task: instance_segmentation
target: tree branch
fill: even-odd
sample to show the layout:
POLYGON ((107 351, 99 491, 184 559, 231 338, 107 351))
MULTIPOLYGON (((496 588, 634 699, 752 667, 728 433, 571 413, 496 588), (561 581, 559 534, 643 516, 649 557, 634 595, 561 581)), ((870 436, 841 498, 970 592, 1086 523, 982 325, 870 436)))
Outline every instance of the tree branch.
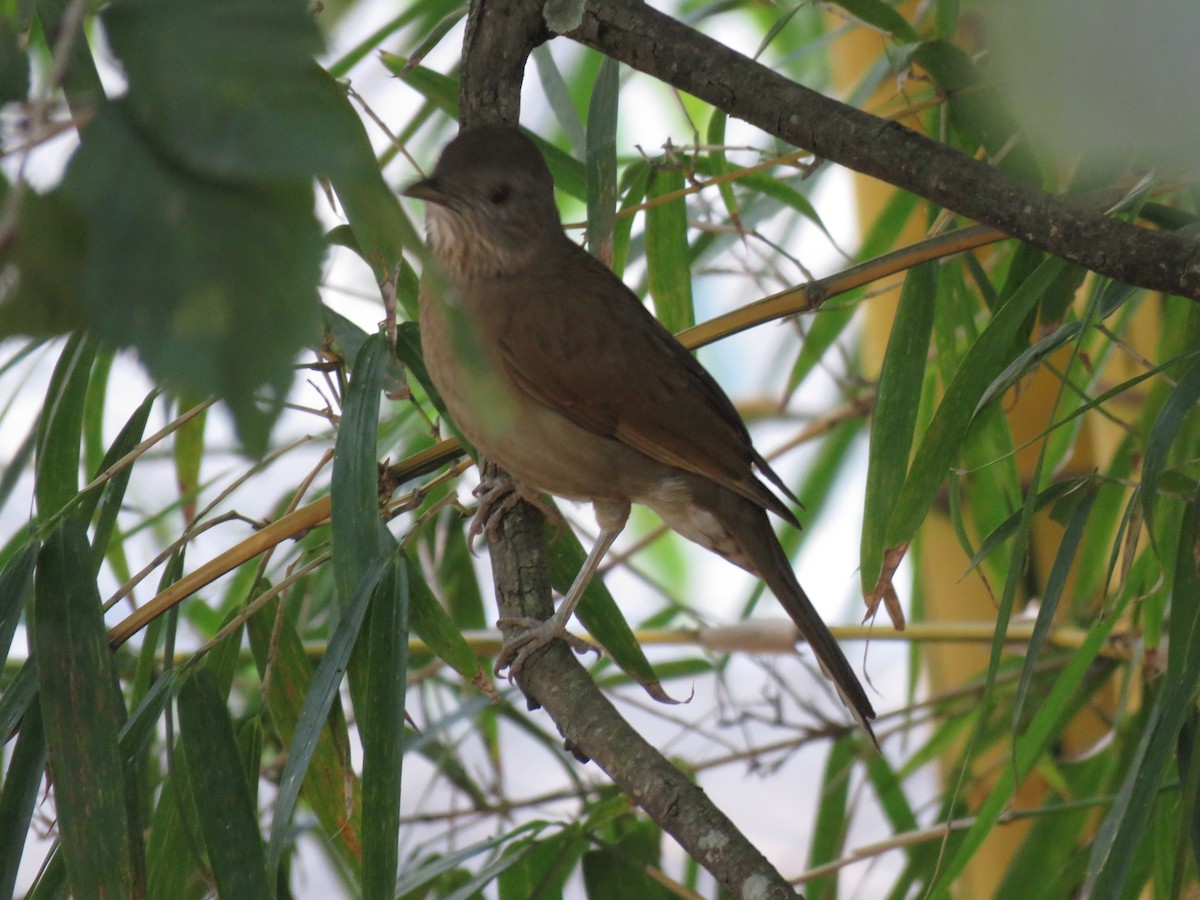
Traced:
POLYGON ((1200 242, 1171 233, 1153 231, 1074 207, 1069 200, 1045 193, 894 122, 880 119, 808 89, 637 0, 588 0, 583 23, 567 36, 695 96, 786 141, 846 167, 880 179, 1120 282, 1200 300, 1200 242))
MULTIPOLYGON (((628 724, 597 687, 565 643, 556 639, 544 651, 528 660, 516 680, 532 708, 543 707, 564 736, 566 748, 581 759, 594 761, 630 799, 679 843, 684 850, 711 873, 730 896, 780 900, 797 898, 793 888, 701 789, 628 724)), ((541 513, 522 503, 505 517, 498 534, 489 540, 496 589, 503 615, 526 614, 533 609, 544 619, 554 610, 550 598, 541 513)))
MULTIPOLYGON (((544 707, 565 738, 567 748, 579 758, 595 760, 608 776, 693 858, 706 868, 731 896, 753 896, 773 900, 797 897, 790 885, 700 789, 630 727, 599 690, 564 642, 556 640, 525 664, 516 681, 533 708, 544 707)), ((542 1, 496 2, 473 0, 469 13, 464 44, 460 103, 463 127, 493 121, 516 123, 519 112, 520 87, 526 59, 534 46, 549 36, 542 19, 542 1)), ((553 613, 542 514, 522 501, 505 514, 500 528, 488 529, 488 541, 501 617, 546 619, 553 613)))

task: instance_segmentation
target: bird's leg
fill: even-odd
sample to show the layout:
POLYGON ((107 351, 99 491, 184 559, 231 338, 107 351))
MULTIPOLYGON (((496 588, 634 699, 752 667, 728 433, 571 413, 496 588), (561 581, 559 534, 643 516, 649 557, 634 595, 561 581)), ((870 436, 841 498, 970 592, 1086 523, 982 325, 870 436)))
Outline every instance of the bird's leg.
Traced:
POLYGON ((530 655, 557 637, 564 639, 576 652, 583 653, 596 648, 566 631, 566 627, 583 594, 607 552, 623 529, 629 514, 630 504, 596 500, 594 507, 601 531, 568 592, 553 615, 545 620, 516 617, 501 618, 497 624, 501 627, 517 627, 521 629, 505 639, 497 658, 494 671, 498 675, 507 667, 510 676, 517 675, 530 655))

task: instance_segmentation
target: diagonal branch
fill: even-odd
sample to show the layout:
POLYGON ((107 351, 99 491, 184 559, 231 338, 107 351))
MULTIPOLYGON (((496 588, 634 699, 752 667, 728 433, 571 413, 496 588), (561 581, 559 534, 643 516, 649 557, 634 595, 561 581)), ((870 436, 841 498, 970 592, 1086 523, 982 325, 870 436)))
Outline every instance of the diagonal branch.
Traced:
POLYGON ((1200 242, 1176 234, 1153 231, 1075 207, 1069 200, 1046 193, 892 121, 883 120, 812 91, 637 0, 588 0, 582 24, 567 36, 691 94, 786 141, 836 163, 890 183, 1101 274, 1134 285, 1200 300, 1200 242))
MULTIPOLYGON (((791 886, 699 787, 632 728, 603 695, 563 641, 555 641, 525 664, 516 681, 533 708, 544 707, 562 733, 568 749, 580 758, 595 760, 616 784, 713 876, 731 896, 753 896, 771 900, 784 900, 798 896, 791 886)), ((472 0, 464 42, 461 93, 463 126, 499 121, 516 123, 524 63, 533 46, 548 35, 542 22, 542 0, 503 2, 472 0)), ((486 530, 501 616, 547 618, 553 611, 541 513, 523 501, 503 516, 501 527, 486 530)))

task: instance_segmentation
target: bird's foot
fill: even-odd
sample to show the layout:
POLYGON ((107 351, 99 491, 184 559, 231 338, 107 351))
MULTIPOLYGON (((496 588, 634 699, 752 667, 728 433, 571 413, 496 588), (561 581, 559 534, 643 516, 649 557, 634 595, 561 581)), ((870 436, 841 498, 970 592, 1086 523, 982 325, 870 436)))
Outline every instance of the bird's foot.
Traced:
POLYGON ((468 546, 472 545, 479 535, 484 534, 490 539, 495 538, 503 517, 517 502, 524 500, 539 509, 558 529, 562 522, 562 517, 555 506, 539 494, 526 492, 522 486, 515 478, 488 465, 485 469, 479 485, 472 492, 479 500, 477 509, 468 533, 468 546))
POLYGON ((509 510, 522 498, 519 485, 511 476, 491 474, 486 476, 473 491, 479 502, 468 533, 468 545, 473 544, 476 538, 485 533, 489 538, 494 538, 503 516, 509 510))
POLYGON ((520 673, 528 659, 556 638, 564 640, 576 653, 585 654, 590 651, 600 652, 596 646, 569 632, 554 617, 545 620, 523 617, 504 617, 496 623, 503 629, 517 629, 514 634, 506 635, 496 660, 493 672, 500 677, 507 668, 509 679, 520 673))

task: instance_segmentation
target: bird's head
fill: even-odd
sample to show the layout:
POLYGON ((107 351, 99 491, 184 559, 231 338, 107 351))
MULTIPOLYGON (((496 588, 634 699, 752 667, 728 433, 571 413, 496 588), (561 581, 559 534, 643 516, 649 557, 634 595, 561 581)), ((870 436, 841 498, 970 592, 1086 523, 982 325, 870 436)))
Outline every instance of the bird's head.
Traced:
POLYGON ((409 185, 402 193, 427 202, 427 223, 432 249, 447 275, 470 277, 513 274, 535 264, 544 241, 562 236, 561 222, 554 199, 552 177, 538 148, 513 125, 488 125, 466 129, 446 146, 431 176, 409 185))

